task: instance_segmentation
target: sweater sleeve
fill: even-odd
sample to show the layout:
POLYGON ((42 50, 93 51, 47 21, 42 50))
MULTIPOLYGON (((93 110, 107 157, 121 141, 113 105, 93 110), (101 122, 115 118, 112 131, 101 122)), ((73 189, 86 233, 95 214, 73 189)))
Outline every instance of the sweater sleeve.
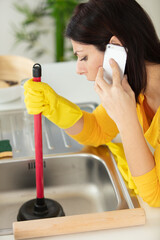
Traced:
POLYGON ((83 111, 84 125, 82 130, 79 134, 75 135, 70 135, 72 138, 76 140, 80 143, 86 145, 94 146, 96 147, 100 145, 102 145, 110 141, 117 135, 118 131, 117 127, 113 120, 109 117, 102 105, 100 105, 91 113, 90 113, 83 111))
POLYGON ((135 177, 133 177, 134 182, 137 187, 140 197, 151 206, 154 207, 160 207, 160 144, 158 141, 154 156, 156 165, 155 166, 151 171, 141 176, 135 177))

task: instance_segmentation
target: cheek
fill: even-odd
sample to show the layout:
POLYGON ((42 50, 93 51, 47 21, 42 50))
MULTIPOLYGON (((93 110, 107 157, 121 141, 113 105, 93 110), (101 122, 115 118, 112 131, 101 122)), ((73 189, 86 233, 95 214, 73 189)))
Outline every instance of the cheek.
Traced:
POLYGON ((99 58, 97 58, 93 59, 93 60, 90 65, 90 67, 92 74, 92 75, 95 79, 99 68, 100 67, 104 66, 103 65, 103 58, 104 58, 102 54, 99 58))

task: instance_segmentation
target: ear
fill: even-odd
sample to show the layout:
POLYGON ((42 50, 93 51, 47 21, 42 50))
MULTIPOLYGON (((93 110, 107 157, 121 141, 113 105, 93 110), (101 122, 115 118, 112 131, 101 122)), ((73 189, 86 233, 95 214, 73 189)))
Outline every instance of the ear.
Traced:
POLYGON ((112 36, 109 42, 111 44, 119 45, 122 46, 122 44, 119 39, 115 36, 112 36))

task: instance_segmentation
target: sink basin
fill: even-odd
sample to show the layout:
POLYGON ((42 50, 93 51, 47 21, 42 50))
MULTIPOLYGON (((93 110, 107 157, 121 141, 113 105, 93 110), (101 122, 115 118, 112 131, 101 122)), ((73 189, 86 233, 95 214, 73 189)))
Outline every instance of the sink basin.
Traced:
MULTIPOLYGON (((58 201, 62 206, 66 216, 90 213, 100 212, 139 207, 139 204, 135 196, 130 194, 120 175, 113 158, 107 147, 100 146, 99 148, 85 147, 78 153, 53 155, 44 158, 44 175, 45 197, 58 201)), ((31 158, 29 159, 18 159, 2 160, 0 163, 0 216, 1 214, 0 223, 0 235, 12 234, 12 223, 16 221, 18 211, 21 205, 25 202, 36 197, 35 182, 35 160, 31 158)))
MULTIPOLYGON (((106 146, 101 146, 97 148, 84 146, 78 143, 70 137, 62 130, 45 118, 42 118, 43 149, 44 171, 44 190, 45 198, 56 200, 62 205, 66 216, 79 215, 125 209, 131 209, 139 207, 138 201, 135 195, 127 187, 120 174, 113 156, 106 146)), ((12 223, 17 220, 18 211, 22 204, 36 197, 35 177, 34 140, 33 116, 27 114, 25 108, 24 110, 6 111, 0 113, 0 139, 9 139, 12 146, 13 154, 13 158, 0 160, 0 235, 12 234, 12 223)), ((96 105, 92 103, 80 104, 81 109, 91 112, 95 109, 96 105)))

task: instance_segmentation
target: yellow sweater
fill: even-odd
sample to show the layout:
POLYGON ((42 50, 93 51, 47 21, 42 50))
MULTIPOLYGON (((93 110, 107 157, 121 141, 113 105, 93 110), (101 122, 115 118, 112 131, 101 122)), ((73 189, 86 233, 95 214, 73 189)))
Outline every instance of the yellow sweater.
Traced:
POLYGON ((137 177, 132 177, 126 160, 121 141, 117 142, 117 137, 119 134, 118 128, 114 122, 107 114, 105 110, 101 104, 91 113, 83 111, 84 123, 83 130, 79 134, 70 136, 80 143, 86 145, 97 146, 106 144, 114 155, 117 162, 118 167, 122 175, 127 182, 130 189, 134 189, 135 193, 140 195, 146 203, 147 202, 150 206, 156 207, 160 207, 160 106, 158 109, 149 127, 147 119, 144 109, 143 104, 144 96, 140 93, 139 100, 139 104, 137 104, 137 113, 139 121, 144 133, 144 136, 149 147, 154 156, 155 160, 155 167, 149 172, 141 176, 137 177))

